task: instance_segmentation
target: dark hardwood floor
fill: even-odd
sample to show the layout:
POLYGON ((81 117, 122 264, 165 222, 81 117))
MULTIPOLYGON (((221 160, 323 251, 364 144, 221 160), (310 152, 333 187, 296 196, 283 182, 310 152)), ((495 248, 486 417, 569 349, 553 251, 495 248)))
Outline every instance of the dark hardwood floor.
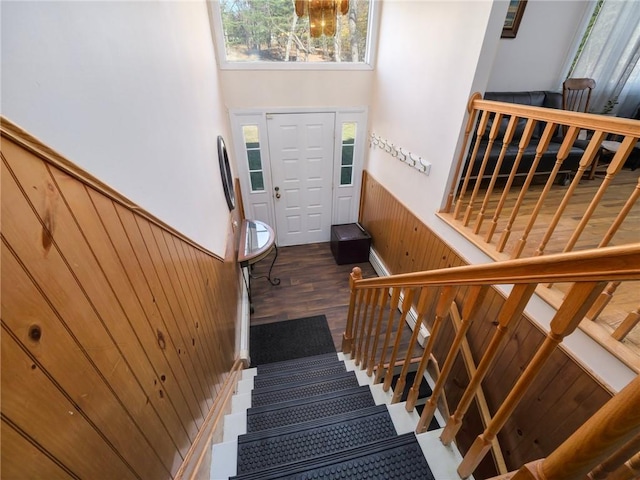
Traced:
MULTIPOLYGON (((252 300, 254 312, 251 316, 251 326, 325 314, 336 349, 342 351, 342 339, 346 324, 350 296, 349 285, 349 274, 355 265, 362 269, 363 278, 377 277, 375 271, 369 262, 354 264, 337 265, 331 252, 329 242, 280 248, 271 276, 281 279, 280 285, 272 286, 265 278, 258 278, 267 275, 275 253, 254 266, 252 284, 252 300)), ((411 335, 411 329, 404 323, 398 354, 398 360, 405 358, 411 335)), ((380 335, 376 358, 381 358, 384 333, 380 335)), ((421 355, 422 347, 417 343, 412 350, 411 358, 421 355)), ((393 330, 393 339, 397 330, 399 314, 397 312, 393 330)), ((384 318, 389 318, 386 312, 384 318)))
MULTIPOLYGON (((278 257, 272 271, 272 276, 281 279, 280 285, 273 286, 264 278, 253 278, 251 283, 254 312, 251 316, 251 325, 255 325, 312 316, 322 314, 326 315, 337 351, 341 350, 342 336, 346 323, 349 300, 349 275, 353 267, 358 266, 362 269, 363 278, 368 278, 377 276, 370 263, 337 265, 332 255, 329 242, 279 248, 278 257)), ((274 255, 273 251, 268 257, 255 265, 252 273, 253 277, 259 277, 267 274, 274 255)))

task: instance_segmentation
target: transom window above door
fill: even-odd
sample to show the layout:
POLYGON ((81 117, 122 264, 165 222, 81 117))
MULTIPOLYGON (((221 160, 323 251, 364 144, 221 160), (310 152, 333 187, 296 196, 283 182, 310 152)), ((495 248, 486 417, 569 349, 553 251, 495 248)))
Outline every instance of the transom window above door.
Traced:
POLYGON ((309 9, 313 9, 315 4, 327 3, 327 0, 213 0, 210 5, 213 28, 221 68, 225 69, 368 69, 372 66, 377 27, 376 0, 340 0, 348 3, 348 12, 342 15, 337 7, 335 17, 325 20, 332 23, 330 31, 335 31, 335 36, 322 33, 318 37, 316 24, 309 20, 309 9), (301 16, 296 15, 296 4, 306 14, 301 16))

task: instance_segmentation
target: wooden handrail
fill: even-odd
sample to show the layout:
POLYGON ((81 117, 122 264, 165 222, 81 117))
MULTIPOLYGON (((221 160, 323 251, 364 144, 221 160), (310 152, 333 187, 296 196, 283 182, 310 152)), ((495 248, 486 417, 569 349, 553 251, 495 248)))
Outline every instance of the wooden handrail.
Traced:
POLYGON ((354 282, 354 289, 436 286, 449 285, 455 286, 472 285, 514 284, 555 282, 640 280, 640 242, 634 244, 550 255, 485 264, 480 264, 414 273, 401 274, 385 277, 358 280, 354 282))
POLYGON ((617 135, 638 137, 637 124, 629 120, 629 119, 595 114, 569 111, 544 107, 539 107, 474 98, 471 102, 472 109, 478 110, 533 119, 537 121, 549 122, 573 126, 579 129, 592 130, 603 130, 617 135))
POLYGON ((480 265, 474 265, 370 279, 357 279, 356 270, 351 276, 352 301, 349 310, 354 313, 346 331, 353 331, 356 363, 371 376, 376 369, 376 383, 381 379, 383 365, 388 364, 382 390, 389 390, 404 330, 397 327, 389 362, 385 359, 392 340, 396 311, 400 311, 398 326, 403 325, 417 297, 416 309, 417 317, 415 328, 411 333, 401 373, 395 387, 391 402, 398 402, 404 389, 409 365, 421 326, 428 312, 432 311, 431 334, 425 346, 405 407, 409 412, 415 407, 419 388, 437 338, 440 327, 461 287, 468 286, 460 325, 448 351, 444 364, 418 424, 416 433, 422 433, 432 417, 454 362, 465 340, 465 334, 484 301, 489 285, 508 284, 513 285, 495 320, 496 328, 453 413, 448 418, 440 439, 447 446, 453 441, 472 402, 480 392, 483 381, 514 326, 522 317, 525 308, 540 282, 573 281, 572 286, 552 319, 545 339, 492 417, 487 415, 485 429, 466 453, 458 469, 461 479, 470 476, 491 448, 496 448, 496 436, 508 420, 560 343, 575 330, 609 282, 640 280, 640 242, 629 245, 609 247, 480 265), (382 328, 386 299, 391 296, 386 333, 382 328), (383 334, 384 344, 376 366, 376 347, 383 334))

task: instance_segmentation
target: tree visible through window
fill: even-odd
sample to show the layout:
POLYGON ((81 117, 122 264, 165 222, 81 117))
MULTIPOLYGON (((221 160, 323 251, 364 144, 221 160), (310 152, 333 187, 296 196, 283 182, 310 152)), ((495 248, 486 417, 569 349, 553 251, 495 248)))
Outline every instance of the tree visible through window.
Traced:
POLYGON ((370 0, 349 0, 349 12, 345 15, 338 15, 336 33, 335 37, 310 38, 308 17, 297 17, 293 0, 220 0, 226 57, 228 62, 346 62, 361 63, 365 62, 370 10, 370 0))

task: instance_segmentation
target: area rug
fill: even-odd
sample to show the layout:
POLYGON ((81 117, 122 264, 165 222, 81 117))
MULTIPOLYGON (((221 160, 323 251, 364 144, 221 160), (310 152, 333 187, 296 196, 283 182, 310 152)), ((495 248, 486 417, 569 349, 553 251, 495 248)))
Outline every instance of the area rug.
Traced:
POLYGON ((275 362, 295 359, 303 357, 335 352, 335 347, 327 321, 324 315, 283 321, 275 323, 250 326, 250 353, 252 366, 275 362))

